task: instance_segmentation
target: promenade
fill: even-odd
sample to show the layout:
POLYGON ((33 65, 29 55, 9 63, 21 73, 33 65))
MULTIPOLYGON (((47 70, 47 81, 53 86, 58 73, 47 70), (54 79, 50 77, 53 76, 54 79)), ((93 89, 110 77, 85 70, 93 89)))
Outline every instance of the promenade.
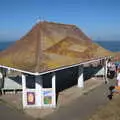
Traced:
POLYGON ((14 102, 12 97, 9 97, 12 95, 5 95, 0 98, 2 100, 6 102, 0 102, 0 111, 2 111, 0 114, 1 117, 2 115, 2 120, 7 120, 11 118, 12 120, 17 119, 27 120, 29 117, 27 116, 31 116, 32 117, 28 120, 34 119, 38 119, 49 120, 59 120, 63 119, 70 120, 87 120, 97 109, 99 107, 106 104, 109 101, 107 97, 109 93, 108 88, 110 87, 108 86, 114 85, 114 80, 109 80, 111 81, 107 84, 104 83, 103 79, 97 79, 92 78, 91 80, 85 82, 85 88, 83 89, 77 88, 77 86, 73 86, 73 87, 66 90, 60 93, 58 101, 58 105, 56 109, 41 109, 43 110, 37 109, 27 109, 23 111, 21 108, 20 103, 18 103, 14 98, 14 102), (11 112, 6 112, 9 111, 11 112), (9 116, 11 117, 8 117, 9 116))

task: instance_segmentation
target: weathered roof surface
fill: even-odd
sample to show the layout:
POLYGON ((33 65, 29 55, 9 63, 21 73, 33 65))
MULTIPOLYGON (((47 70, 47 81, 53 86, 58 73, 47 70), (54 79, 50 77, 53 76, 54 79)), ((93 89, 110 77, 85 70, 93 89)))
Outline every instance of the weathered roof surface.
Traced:
POLYGON ((49 70, 70 65, 79 63, 88 60, 95 58, 111 55, 111 52, 106 50, 103 48, 92 42, 92 40, 85 35, 79 28, 74 25, 67 25, 65 24, 55 23, 43 21, 43 22, 38 23, 24 36, 13 45, 9 48, 5 50, 0 53, 0 64, 3 65, 16 68, 19 69, 32 72, 45 72, 49 70))

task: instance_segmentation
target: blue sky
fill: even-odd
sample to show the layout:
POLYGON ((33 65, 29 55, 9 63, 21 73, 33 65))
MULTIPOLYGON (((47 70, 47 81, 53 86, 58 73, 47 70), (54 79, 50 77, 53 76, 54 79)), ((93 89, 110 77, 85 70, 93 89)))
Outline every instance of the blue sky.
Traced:
POLYGON ((63 23, 68 24, 74 24, 81 28, 83 32, 85 32, 88 36, 94 40, 120 40, 120 0, 0 0, 0 41, 5 40, 15 40, 19 39, 30 30, 33 25, 35 24, 37 19, 40 18, 40 19, 50 21, 63 23))

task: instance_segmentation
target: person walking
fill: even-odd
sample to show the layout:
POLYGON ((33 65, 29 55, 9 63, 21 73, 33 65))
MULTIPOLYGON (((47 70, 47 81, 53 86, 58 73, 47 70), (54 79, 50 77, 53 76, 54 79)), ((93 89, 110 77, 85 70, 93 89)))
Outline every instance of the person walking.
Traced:
POLYGON ((118 69, 117 72, 118 72, 117 75, 117 86, 119 86, 120 88, 120 69, 118 69))
POLYGON ((113 96, 114 93, 120 94, 120 69, 118 69, 118 71, 116 81, 116 85, 115 86, 111 86, 109 87, 110 93, 110 95, 108 95, 108 98, 111 100, 113 96))
POLYGON ((108 78, 113 79, 115 77, 116 71, 116 67, 114 63, 110 60, 109 60, 108 64, 107 68, 108 66, 108 71, 107 75, 108 73, 108 78))

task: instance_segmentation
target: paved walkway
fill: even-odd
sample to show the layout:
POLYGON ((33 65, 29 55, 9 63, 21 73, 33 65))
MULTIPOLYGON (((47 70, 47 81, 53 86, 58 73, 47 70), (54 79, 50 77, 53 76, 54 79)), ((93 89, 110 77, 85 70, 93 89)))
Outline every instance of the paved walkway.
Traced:
POLYGON ((88 92, 84 93, 84 95, 75 100, 69 104, 68 104, 65 106, 59 107, 59 109, 55 112, 53 114, 49 115, 44 118, 46 120, 86 120, 94 113, 96 109, 102 105, 106 104, 109 101, 107 97, 109 93, 108 88, 110 87, 108 86, 114 85, 114 80, 112 80, 108 83, 110 84, 103 84, 96 88, 97 89, 92 90, 92 92, 88 92))
MULTIPOLYGON (((53 113, 58 109, 60 108, 58 107, 66 106, 66 104, 71 104, 71 102, 77 99, 82 95, 87 92, 91 91, 91 90, 96 88, 96 87, 100 85, 104 82, 103 79, 104 78, 91 78, 91 79, 86 81, 85 84, 84 90, 83 88, 79 88, 76 86, 74 86, 59 93, 58 98, 57 104, 57 108, 55 109, 24 109, 24 113, 25 113, 31 116, 31 117, 38 118, 43 118, 48 115, 53 113)), ((10 93, 6 93, 6 94, 0 97, 0 99, 1 99, 5 101, 10 105, 20 110, 22 110, 22 94, 20 93, 14 94, 10 93)))
POLYGON ((21 111, 19 111, 16 109, 3 102, 0 101, 0 120, 34 120, 32 118, 27 116, 21 111))
MULTIPOLYGON (((108 90, 109 86, 114 84, 113 80, 111 80, 109 84, 99 83, 102 85, 97 85, 97 87, 96 89, 94 85, 91 85, 94 83, 92 82, 87 82, 89 83, 88 85, 86 81, 86 89, 83 90, 82 95, 78 95, 82 92, 81 91, 77 92, 79 89, 73 88, 69 89, 69 97, 68 96, 68 91, 65 91, 61 93, 63 97, 63 98, 67 96, 69 98, 73 101, 65 101, 64 100, 65 104, 62 104, 58 107, 51 113, 46 116, 45 117, 42 113, 49 112, 45 110, 43 110, 43 112, 40 110, 36 110, 32 109, 28 110, 29 114, 34 115, 34 117, 39 116, 41 114, 43 115, 43 120, 62 120, 60 119, 67 120, 87 120, 95 111, 98 107, 105 104, 109 101, 107 97, 109 91, 108 90), (74 96, 76 99, 71 98, 71 96, 74 96), (91 86, 94 86, 93 88, 89 87, 91 86)), ((30 120, 32 119, 27 117, 29 116, 25 116, 25 115, 22 111, 18 111, 14 106, 13 108, 8 106, 0 102, 0 120, 20 120, 30 120)), ((95 84, 96 81, 98 84, 98 81, 93 80, 95 84)), ((11 103, 10 99, 7 98, 10 102, 11 103)), ((14 101, 14 104, 18 103, 14 101)), ((4 95, 3 99, 5 97, 4 95)))

